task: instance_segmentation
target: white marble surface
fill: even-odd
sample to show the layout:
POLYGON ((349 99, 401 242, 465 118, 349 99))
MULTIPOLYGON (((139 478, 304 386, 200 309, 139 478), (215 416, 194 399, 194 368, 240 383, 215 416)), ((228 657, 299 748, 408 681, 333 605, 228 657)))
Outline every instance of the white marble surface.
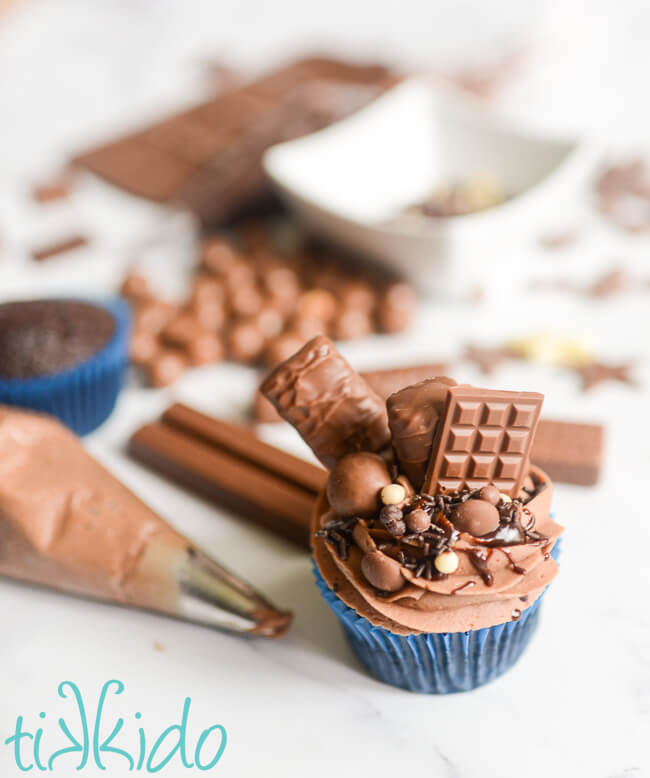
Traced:
MULTIPOLYGON (((56 746, 55 719, 67 709, 55 695, 58 682, 68 679, 79 683, 92 709, 102 682, 119 677, 127 692, 109 708, 126 716, 126 741, 135 745, 135 710, 151 738, 179 718, 185 696, 191 696, 190 739, 212 723, 224 724, 230 740, 216 773, 231 776, 427 775, 453 778, 632 777, 650 775, 650 619, 648 615, 650 526, 646 497, 650 459, 649 291, 598 302, 567 295, 536 294, 474 306, 426 302, 413 334, 350 344, 344 351, 361 367, 456 354, 467 339, 497 342, 509 336, 548 328, 585 337, 603 358, 638 358, 639 390, 608 383, 584 396, 570 373, 545 366, 510 364, 489 378, 490 385, 544 391, 547 415, 603 420, 608 428, 607 465, 599 488, 556 487, 555 509, 567 528, 561 574, 547 597, 541 629, 525 658, 501 680, 474 693, 441 698, 414 696, 377 683, 362 672, 312 582, 309 559, 290 545, 194 498, 127 460, 122 450, 130 431, 178 398, 223 415, 238 415, 256 382, 253 372, 229 365, 195 370, 169 390, 151 391, 130 383, 110 421, 88 439, 88 448, 165 517, 296 614, 295 625, 282 642, 247 641, 149 615, 93 604, 7 582, 0 584, 0 607, 4 613, 0 641, 0 774, 19 774, 4 741, 20 713, 35 728, 46 711, 44 746, 56 746)), ((30 181, 54 168, 68 151, 134 121, 135 109, 152 115, 206 93, 200 59, 227 56, 240 63, 258 64, 317 44, 359 54, 378 51, 421 65, 454 63, 462 52, 475 58, 534 34, 533 52, 519 79, 501 97, 502 109, 538 127, 581 129, 621 145, 644 139, 650 120, 643 88, 649 65, 650 13, 645 2, 551 3, 519 4, 452 3, 347 1, 321 5, 249 0, 186 3, 181 0, 37 0, 20 4, 0 21, 0 296, 65 292, 102 293, 112 287, 138 243, 152 234, 161 213, 87 181, 70 202, 38 208, 26 198, 30 181), (93 246, 35 271, 26 257, 30 246, 73 227, 90 230, 93 246)), ((625 238, 597 220, 586 196, 551 224, 581 225, 584 237, 576 247, 556 255, 540 253, 531 239, 518 257, 532 277, 562 275, 590 280, 615 260, 649 275, 650 238, 625 238)), ((178 242, 149 250, 148 262, 183 262, 189 251, 178 242)), ((289 430, 266 430, 271 440, 303 453, 302 445, 289 430)), ((461 380, 485 381, 472 367, 462 364, 453 373, 461 380)), ((191 775, 175 760, 161 775, 191 775)), ((127 775, 123 762, 115 757, 107 774, 127 775)), ((58 775, 74 775, 73 762, 61 760, 58 775)), ((80 775, 102 774, 88 765, 80 775)))

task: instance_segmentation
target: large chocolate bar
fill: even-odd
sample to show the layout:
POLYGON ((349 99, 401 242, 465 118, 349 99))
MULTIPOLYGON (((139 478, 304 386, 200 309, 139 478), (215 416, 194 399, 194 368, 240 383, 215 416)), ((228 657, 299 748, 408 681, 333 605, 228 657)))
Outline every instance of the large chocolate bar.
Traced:
POLYGON ((433 441, 439 420, 441 417, 450 386, 456 385, 452 379, 440 377, 408 386, 391 395, 387 401, 388 420, 392 435, 392 443, 402 472, 408 477, 412 485, 419 491, 424 479, 431 454, 433 441))
POLYGON ((324 336, 318 336, 306 344, 301 350, 277 367, 262 383, 261 390, 284 419, 293 425, 325 466, 330 468, 342 455, 355 451, 381 452, 390 444, 390 434, 384 402, 352 368, 340 354, 330 339, 324 336))
POLYGON ((257 207, 271 196, 271 188, 263 173, 261 162, 263 153, 269 146, 321 128, 361 107, 395 81, 395 77, 382 66, 359 66, 331 60, 314 58, 295 62, 260 79, 231 90, 189 110, 76 157, 73 161, 129 192, 159 202, 176 202, 186 205, 198 215, 204 225, 217 225, 257 207))
POLYGON ((449 389, 445 410, 434 441, 431 459, 423 485, 423 491, 432 494, 469 488, 476 488, 492 483, 503 493, 513 497, 519 495, 524 478, 528 474, 529 456, 544 396, 538 393, 489 390, 461 385, 449 389))

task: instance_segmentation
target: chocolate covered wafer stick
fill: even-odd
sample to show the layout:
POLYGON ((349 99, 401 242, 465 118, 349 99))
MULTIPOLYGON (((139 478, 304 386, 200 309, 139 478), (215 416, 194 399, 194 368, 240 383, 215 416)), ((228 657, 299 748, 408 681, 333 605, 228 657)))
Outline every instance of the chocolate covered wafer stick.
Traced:
POLYGON ((330 339, 324 336, 317 336, 286 361, 282 363, 266 378, 261 387, 262 392, 273 404, 281 416, 295 427, 316 455, 326 467, 332 467, 336 460, 345 454, 356 451, 381 452, 390 443, 390 434, 384 402, 352 368, 340 354, 330 339))
POLYGON ((465 386, 455 386, 449 390, 443 415, 434 441, 431 460, 423 485, 423 491, 430 494, 460 490, 465 487, 473 489, 492 483, 502 492, 512 497, 519 495, 524 478, 528 474, 529 456, 544 396, 538 393, 497 391, 465 386))
POLYGON ((214 502, 238 513, 305 547, 309 548, 309 520, 317 494, 324 486, 327 474, 323 470, 261 441, 245 428, 209 417, 183 405, 174 405, 164 413, 161 421, 141 427, 131 438, 129 449, 133 456, 214 502))
POLYGON ((392 442, 401 470, 408 478, 418 492, 422 486, 431 454, 433 441, 439 420, 442 414, 449 388, 456 383, 445 376, 407 386, 393 394, 387 400, 388 420, 392 435, 392 442))

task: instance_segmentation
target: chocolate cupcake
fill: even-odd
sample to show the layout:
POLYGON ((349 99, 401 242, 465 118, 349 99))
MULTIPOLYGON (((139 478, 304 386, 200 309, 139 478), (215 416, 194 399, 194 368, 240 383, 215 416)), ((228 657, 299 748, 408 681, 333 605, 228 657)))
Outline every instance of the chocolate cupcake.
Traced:
POLYGON ((77 300, 50 299, 11 302, 0 305, 0 402, 47 412, 57 416, 78 434, 86 434, 101 424, 111 413, 121 386, 127 365, 129 317, 127 306, 119 300, 98 304, 77 300))
POLYGON ((550 518, 552 486, 549 477, 529 463, 529 454, 543 398, 538 393, 500 392, 456 385, 451 379, 437 378, 403 389, 383 403, 338 354, 330 340, 317 337, 265 380, 262 390, 286 419, 294 422, 308 444, 331 469, 326 491, 321 496, 313 518, 313 549, 318 588, 340 621, 355 653, 371 673, 383 681, 415 692, 444 693, 469 690, 500 676, 520 657, 536 628, 541 598, 556 573, 557 539, 563 529, 550 518))

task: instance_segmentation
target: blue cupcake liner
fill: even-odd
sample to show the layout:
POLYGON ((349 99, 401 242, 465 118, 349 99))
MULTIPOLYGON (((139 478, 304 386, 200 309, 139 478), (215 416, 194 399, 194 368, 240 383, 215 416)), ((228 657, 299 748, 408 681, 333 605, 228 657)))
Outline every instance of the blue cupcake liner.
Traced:
POLYGON ((115 331, 111 339, 101 350, 84 362, 59 373, 27 379, 0 379, 0 403, 23 407, 51 414, 57 417, 80 436, 95 430, 111 414, 123 382, 128 363, 128 347, 130 324, 130 313, 127 304, 118 297, 109 301, 92 303, 105 308, 114 316, 116 324, 115 331))
MULTIPOLYGON (((397 635, 384 628, 375 626, 344 603, 329 587, 314 564, 316 582, 326 602, 341 623, 347 640, 357 657, 370 673, 381 681, 409 691, 434 694, 445 694, 472 690, 499 677, 515 664, 529 643, 538 625, 541 601, 545 592, 527 609, 523 611, 520 619, 485 628, 463 632, 397 635)), ((559 546, 557 542, 551 555, 557 561, 559 555, 559 546)))

